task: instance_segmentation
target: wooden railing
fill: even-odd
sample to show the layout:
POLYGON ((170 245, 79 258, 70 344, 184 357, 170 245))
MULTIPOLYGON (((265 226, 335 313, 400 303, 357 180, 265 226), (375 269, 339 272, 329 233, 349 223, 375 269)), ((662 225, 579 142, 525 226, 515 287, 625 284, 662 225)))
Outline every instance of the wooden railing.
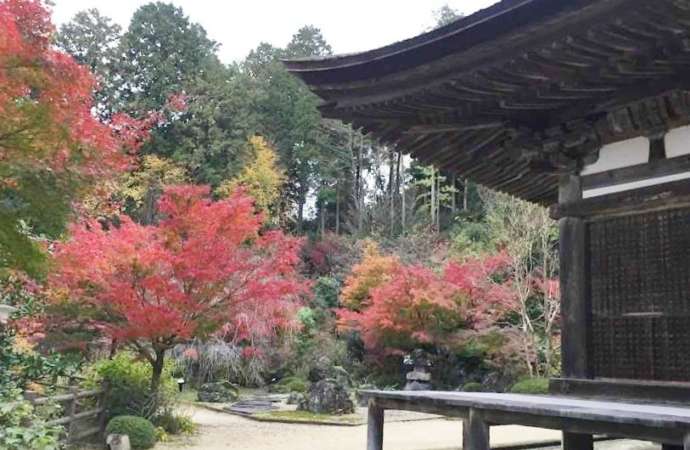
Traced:
POLYGON ((64 416, 45 423, 49 426, 65 426, 65 441, 68 443, 75 442, 98 434, 103 432, 105 427, 106 412, 105 407, 105 396, 107 389, 106 385, 102 388, 90 390, 80 390, 75 387, 70 388, 70 392, 66 394, 55 395, 46 397, 41 397, 30 399, 31 403, 35 405, 55 404, 55 403, 63 405, 64 416), (81 410, 81 401, 86 399, 95 399, 95 406, 91 409, 81 410), (96 418, 96 425, 83 429, 79 429, 77 425, 86 420, 96 418))

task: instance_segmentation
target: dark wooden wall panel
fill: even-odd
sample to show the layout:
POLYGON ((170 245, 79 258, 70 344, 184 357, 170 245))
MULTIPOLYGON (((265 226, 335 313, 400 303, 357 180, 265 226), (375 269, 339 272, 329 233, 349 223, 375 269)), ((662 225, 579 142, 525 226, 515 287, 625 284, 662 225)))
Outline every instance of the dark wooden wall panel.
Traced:
POLYGON ((690 207, 614 218, 588 223, 590 295, 592 313, 592 369, 594 377, 620 378, 663 381, 690 381, 690 232, 690 207))

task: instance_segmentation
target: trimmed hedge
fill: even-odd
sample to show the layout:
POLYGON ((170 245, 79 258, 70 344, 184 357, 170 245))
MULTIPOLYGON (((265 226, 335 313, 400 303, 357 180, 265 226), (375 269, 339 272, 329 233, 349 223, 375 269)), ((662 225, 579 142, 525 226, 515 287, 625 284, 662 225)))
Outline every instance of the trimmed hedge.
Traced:
POLYGON ((484 392, 485 390, 484 386, 480 383, 476 382, 468 382, 462 386, 462 392, 484 392))
POLYGON ((510 390, 511 393, 520 394, 548 394, 549 390, 549 380, 545 378, 529 378, 518 381, 510 390))
POLYGON ((156 430, 153 424, 148 420, 142 417, 132 416, 117 416, 110 420, 106 428, 106 434, 120 434, 129 436, 130 443, 133 449, 148 449, 153 447, 156 442, 156 430))

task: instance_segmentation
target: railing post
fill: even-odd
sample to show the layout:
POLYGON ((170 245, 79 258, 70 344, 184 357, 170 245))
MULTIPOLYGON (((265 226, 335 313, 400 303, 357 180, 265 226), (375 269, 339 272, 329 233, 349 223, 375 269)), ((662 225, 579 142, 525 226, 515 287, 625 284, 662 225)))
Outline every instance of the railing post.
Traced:
POLYGON ((97 408, 102 409, 98 417, 98 424, 101 436, 105 434, 106 425, 106 421, 108 413, 106 406, 107 404, 107 399, 109 392, 109 385, 107 381, 102 382, 102 392, 98 398, 97 404, 97 408))
POLYGON ((367 450, 383 450, 384 409, 377 406, 374 399, 369 399, 367 428, 368 430, 367 437, 367 450))
POLYGON ((463 450, 490 450, 490 437, 489 426, 483 419, 478 411, 471 409, 468 418, 463 421, 463 450))
POLYGON ((74 386, 69 388, 72 396, 69 408, 69 422, 67 428, 67 442, 71 443, 74 435, 75 427, 75 416, 77 412, 78 402, 78 387, 74 386))

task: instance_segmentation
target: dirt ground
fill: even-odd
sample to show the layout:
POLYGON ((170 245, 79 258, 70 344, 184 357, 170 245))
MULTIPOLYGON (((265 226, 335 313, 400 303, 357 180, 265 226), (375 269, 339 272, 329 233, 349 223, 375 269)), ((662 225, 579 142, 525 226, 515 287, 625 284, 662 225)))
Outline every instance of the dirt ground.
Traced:
MULTIPOLYGON (((180 449, 207 450, 231 449, 236 450, 358 450, 366 448, 366 426, 348 427, 285 424, 258 422, 236 416, 195 407, 188 407, 186 411, 199 426, 199 433, 194 437, 175 439, 170 442, 158 444, 156 450, 180 449)), ((460 445, 462 433, 461 422, 454 420, 435 419, 429 420, 406 422, 391 422, 385 425, 384 448, 399 450, 460 450, 460 445)), ((538 440, 558 440, 561 433, 551 431, 512 426, 510 427, 493 427, 492 432, 492 447, 538 440)), ((628 443, 603 443, 598 446, 601 450, 658 450, 657 446, 628 443)))

